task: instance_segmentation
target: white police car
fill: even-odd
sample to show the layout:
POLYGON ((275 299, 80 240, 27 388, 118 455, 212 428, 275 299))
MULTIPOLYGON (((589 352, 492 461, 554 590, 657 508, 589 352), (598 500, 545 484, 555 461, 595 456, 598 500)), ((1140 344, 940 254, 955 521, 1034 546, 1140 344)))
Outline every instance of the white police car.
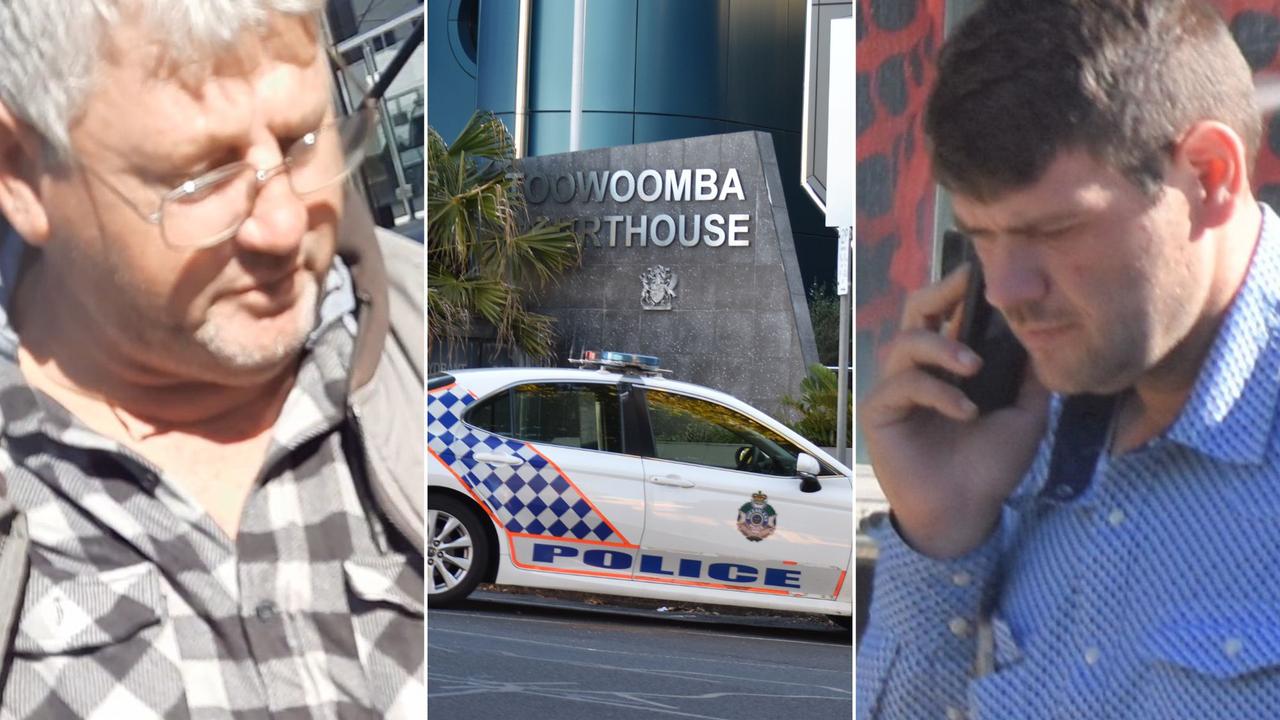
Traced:
POLYGON ((431 377, 428 386, 428 601, 435 608, 461 600, 482 582, 827 614, 847 624, 853 609, 848 575, 854 560, 852 471, 776 420, 721 392, 660 377, 656 358, 615 353, 587 353, 583 369, 527 368, 463 370, 431 377))

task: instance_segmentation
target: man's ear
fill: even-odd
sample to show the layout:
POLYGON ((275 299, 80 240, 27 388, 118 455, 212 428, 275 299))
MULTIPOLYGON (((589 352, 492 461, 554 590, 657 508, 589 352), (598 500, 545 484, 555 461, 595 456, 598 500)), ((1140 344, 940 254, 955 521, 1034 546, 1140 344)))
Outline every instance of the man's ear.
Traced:
POLYGON ((1238 208, 1242 201, 1251 201, 1247 161, 1243 142, 1237 133, 1224 123, 1213 121, 1202 121, 1191 126, 1179 142, 1175 151, 1175 162, 1182 167, 1188 167, 1195 178, 1196 192, 1189 197, 1204 225, 1212 227, 1225 223, 1238 208))
POLYGON ((32 245, 41 247, 49 236, 49 221, 39 188, 39 180, 43 172, 43 140, 30 126, 18 118, 0 102, 0 212, 16 232, 32 245))

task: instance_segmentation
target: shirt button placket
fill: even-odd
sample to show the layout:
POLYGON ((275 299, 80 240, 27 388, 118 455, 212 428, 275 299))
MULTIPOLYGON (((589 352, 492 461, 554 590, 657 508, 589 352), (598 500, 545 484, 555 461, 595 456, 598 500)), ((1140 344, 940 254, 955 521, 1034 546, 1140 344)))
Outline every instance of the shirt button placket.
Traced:
POLYGON ((275 619, 279 613, 279 607, 272 600, 264 600, 256 606, 254 613, 260 622, 267 623, 275 619))
POLYGON ((286 625, 288 618, 279 603, 269 595, 276 587, 276 577, 263 566, 249 567, 242 565, 240 574, 241 608, 240 614, 249 653, 260 673, 270 706, 285 702, 286 698, 274 696, 284 688, 296 687, 299 680, 294 674, 294 663, 273 662, 299 653, 298 649, 291 646, 286 625))

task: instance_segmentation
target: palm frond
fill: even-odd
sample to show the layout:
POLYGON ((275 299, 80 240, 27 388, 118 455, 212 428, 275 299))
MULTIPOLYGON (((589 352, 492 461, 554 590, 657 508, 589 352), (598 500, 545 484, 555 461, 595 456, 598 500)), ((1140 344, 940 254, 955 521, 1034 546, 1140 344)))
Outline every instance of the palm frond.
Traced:
MULTIPOLYGON (((801 382, 801 394, 799 399, 789 396, 784 396, 781 401, 784 406, 800 415, 800 419, 792 425, 793 429, 810 440, 823 445, 830 446, 835 445, 838 392, 837 374, 825 366, 817 363, 810 365, 808 374, 801 382)), ((847 417, 852 418, 852 399, 851 394, 848 400, 847 417)))
POLYGON ((489 112, 478 110, 471 117, 455 139, 449 146, 450 154, 466 153, 476 157, 498 160, 510 160, 512 153, 511 141, 505 126, 496 116, 489 112))
POLYGON ((541 286, 580 261, 580 245, 570 222, 529 221, 521 174, 513 167, 510 137, 501 121, 488 112, 475 113, 452 144, 446 145, 435 129, 429 129, 427 210, 428 317, 430 339, 459 339, 479 320, 494 327, 499 347, 514 346, 534 357, 544 357, 552 351, 555 335, 553 318, 528 311, 524 298, 534 288, 526 285, 526 279, 541 286))
POLYGON ((579 263, 581 258, 581 248, 576 237, 571 230, 572 222, 556 222, 540 221, 526 232, 511 238, 509 244, 510 250, 521 262, 522 268, 533 273, 540 283, 546 283, 579 263))

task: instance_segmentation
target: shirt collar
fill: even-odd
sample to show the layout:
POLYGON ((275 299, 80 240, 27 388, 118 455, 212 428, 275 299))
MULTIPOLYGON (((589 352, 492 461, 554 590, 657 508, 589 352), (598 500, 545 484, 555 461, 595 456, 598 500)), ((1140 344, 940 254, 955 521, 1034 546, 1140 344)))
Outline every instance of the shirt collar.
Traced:
POLYGON ((1277 329, 1280 325, 1280 219, 1266 204, 1261 204, 1262 220, 1260 236, 1244 282, 1228 310, 1187 402, 1178 418, 1166 433, 1166 438, 1221 461, 1244 464, 1258 464, 1264 460, 1270 442, 1273 420, 1280 395, 1280 349, 1277 345, 1277 329))

